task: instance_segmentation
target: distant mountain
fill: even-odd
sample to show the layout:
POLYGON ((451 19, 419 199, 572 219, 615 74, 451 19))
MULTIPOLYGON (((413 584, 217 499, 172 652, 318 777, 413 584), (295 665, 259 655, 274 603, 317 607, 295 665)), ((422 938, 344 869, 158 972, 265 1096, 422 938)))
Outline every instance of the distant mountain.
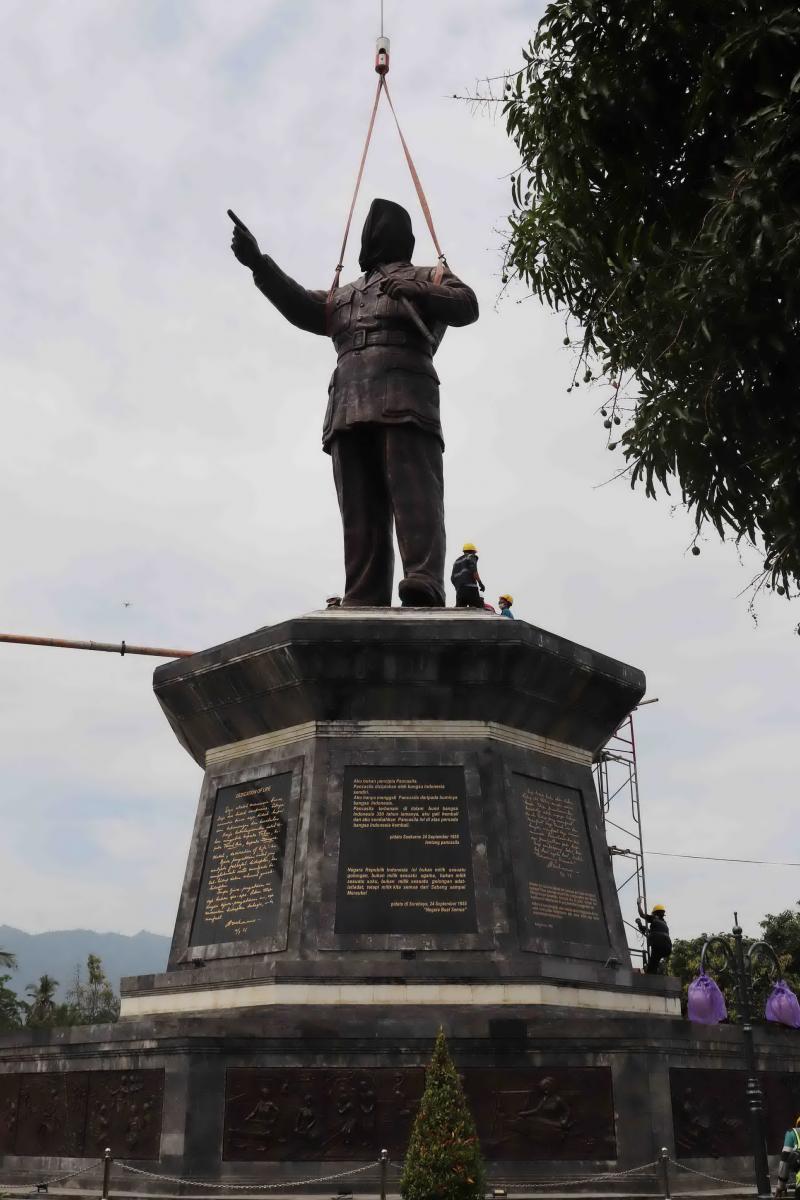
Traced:
POLYGON ((117 992, 121 976, 163 971, 166 967, 171 938, 143 931, 131 936, 78 929, 31 934, 6 925, 0 925, 0 949, 14 953, 19 963, 8 984, 22 996, 28 984, 36 982, 45 972, 59 981, 58 998, 63 1001, 66 992, 72 985, 77 963, 82 966, 85 980, 85 965, 89 953, 98 955, 102 961, 105 972, 117 992))

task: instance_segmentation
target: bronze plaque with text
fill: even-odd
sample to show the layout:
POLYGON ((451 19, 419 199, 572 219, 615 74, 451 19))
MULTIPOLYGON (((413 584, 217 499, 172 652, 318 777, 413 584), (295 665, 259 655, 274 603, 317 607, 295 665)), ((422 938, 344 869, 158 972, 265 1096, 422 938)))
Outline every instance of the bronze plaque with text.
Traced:
POLYGON ((588 944, 608 944, 609 938, 601 901, 581 793, 575 789, 514 773, 512 780, 512 822, 518 838, 515 865, 520 893, 523 924, 534 938, 588 944))
POLYGON ((464 773, 463 767, 385 767, 359 766, 344 769, 335 929, 337 934, 447 934, 476 932, 476 922, 470 834, 464 773))
POLYGON ((200 946, 242 940, 256 940, 272 936, 278 928, 292 775, 288 772, 218 789, 191 935, 191 945, 200 946))

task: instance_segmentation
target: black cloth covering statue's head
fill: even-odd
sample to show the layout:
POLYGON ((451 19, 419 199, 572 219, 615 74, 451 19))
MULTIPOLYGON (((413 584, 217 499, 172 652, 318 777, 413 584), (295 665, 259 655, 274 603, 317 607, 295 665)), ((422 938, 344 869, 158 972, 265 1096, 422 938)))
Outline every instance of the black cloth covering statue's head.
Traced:
POLYGON ((373 199, 362 232, 359 266, 364 272, 383 264, 410 261, 415 242, 409 213, 399 204, 383 199, 373 199))

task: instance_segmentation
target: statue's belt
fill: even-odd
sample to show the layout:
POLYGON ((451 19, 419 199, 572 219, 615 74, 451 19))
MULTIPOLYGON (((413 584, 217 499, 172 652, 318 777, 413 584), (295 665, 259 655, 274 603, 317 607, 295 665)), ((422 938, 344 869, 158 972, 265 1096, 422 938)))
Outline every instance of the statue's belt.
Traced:
POLYGON ((375 346, 398 346, 423 354, 427 357, 431 358, 431 347, 425 340, 411 333, 400 330, 382 329, 372 330, 363 328, 355 330, 352 334, 336 336, 335 344, 339 358, 348 353, 375 346))

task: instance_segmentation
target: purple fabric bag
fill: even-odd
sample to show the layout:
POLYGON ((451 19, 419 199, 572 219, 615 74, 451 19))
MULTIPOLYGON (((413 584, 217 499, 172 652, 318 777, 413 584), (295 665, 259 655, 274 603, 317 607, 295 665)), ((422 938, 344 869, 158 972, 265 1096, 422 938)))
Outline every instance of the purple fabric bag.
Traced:
POLYGON ((722 993, 714 980, 701 970, 697 977, 691 983, 688 988, 687 1016, 690 1021, 707 1025, 719 1023, 727 1018, 727 1011, 725 1001, 722 993))
POLYGON ((767 999, 765 1007, 765 1017, 767 1021, 775 1022, 794 1028, 800 1028, 800 1004, 796 995, 789 987, 784 980, 778 980, 773 987, 767 999))

